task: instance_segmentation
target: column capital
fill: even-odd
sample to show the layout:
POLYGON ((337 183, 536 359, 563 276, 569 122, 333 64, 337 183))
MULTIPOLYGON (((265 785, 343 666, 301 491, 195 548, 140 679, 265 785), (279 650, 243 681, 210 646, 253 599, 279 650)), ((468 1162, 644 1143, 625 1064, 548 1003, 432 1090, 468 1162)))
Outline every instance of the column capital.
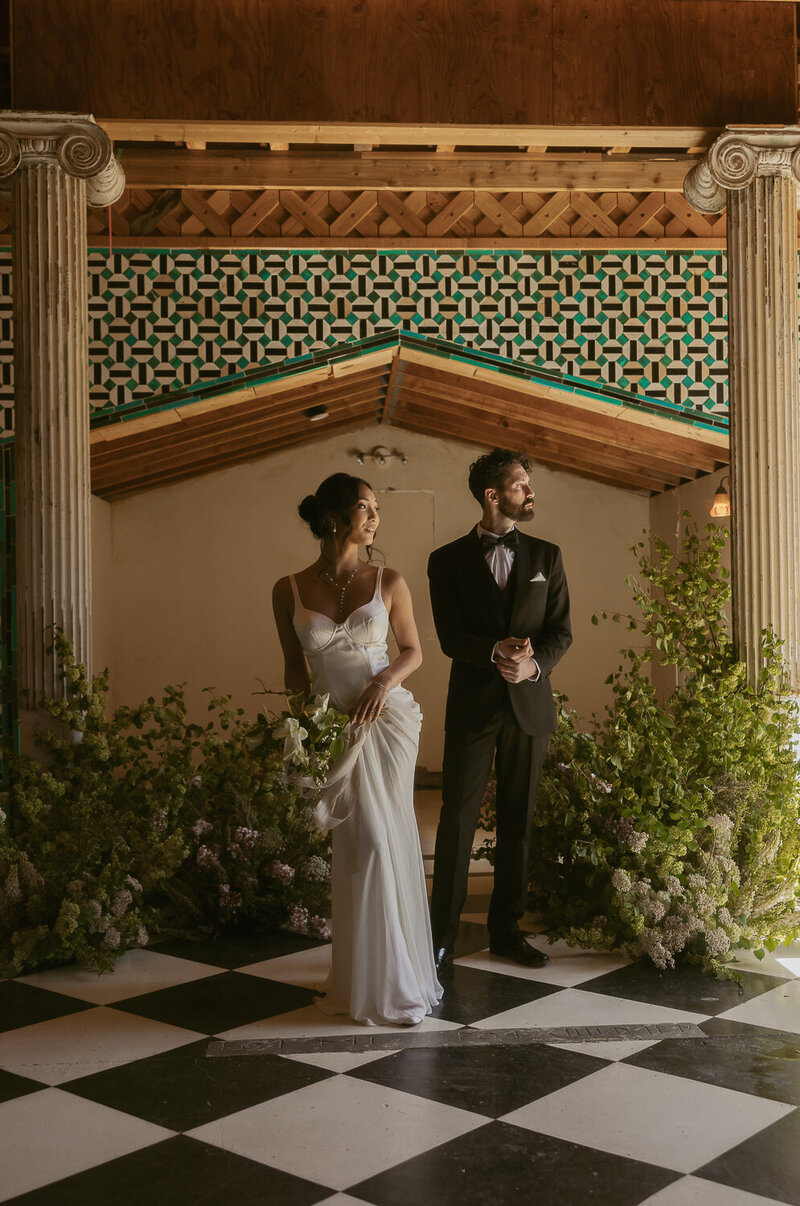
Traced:
POLYGON ((59 113, 7 111, 0 111, 0 178, 12 176, 21 166, 39 163, 56 164, 69 175, 85 180, 87 201, 92 206, 108 206, 120 198, 125 184, 124 172, 114 156, 110 137, 94 120, 93 116, 59 113))
POLYGON ((728 190, 742 190, 759 176, 774 176, 791 177, 797 185, 800 181, 800 126, 728 126, 723 134, 718 137, 703 157, 688 173, 684 182, 684 195, 693 208, 702 212, 715 213, 725 209, 728 190))

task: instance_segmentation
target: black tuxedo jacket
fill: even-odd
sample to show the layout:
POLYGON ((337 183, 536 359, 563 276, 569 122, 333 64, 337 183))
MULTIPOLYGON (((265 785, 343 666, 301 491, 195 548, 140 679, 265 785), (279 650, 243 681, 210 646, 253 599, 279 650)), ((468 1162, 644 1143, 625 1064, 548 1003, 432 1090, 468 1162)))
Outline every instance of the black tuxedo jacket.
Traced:
POLYGON ((572 642, 568 590, 559 547, 521 532, 515 560, 510 609, 487 564, 476 529, 430 554, 428 569, 433 616, 442 650, 452 661, 446 710, 445 728, 464 733, 479 733, 509 698, 520 727, 530 735, 544 735, 556 729, 556 714, 548 675, 572 642), (505 683, 491 657, 495 643, 508 636, 529 637, 541 674, 537 682, 505 683))

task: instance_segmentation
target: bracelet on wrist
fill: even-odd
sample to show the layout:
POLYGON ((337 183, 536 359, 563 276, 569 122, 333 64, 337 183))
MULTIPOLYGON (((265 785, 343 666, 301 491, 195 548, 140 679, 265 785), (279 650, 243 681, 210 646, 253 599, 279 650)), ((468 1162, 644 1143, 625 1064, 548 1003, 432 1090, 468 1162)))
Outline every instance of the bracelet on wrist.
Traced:
POLYGON ((387 693, 389 692, 389 688, 385 686, 382 682, 376 678, 370 681, 378 687, 383 691, 387 693))

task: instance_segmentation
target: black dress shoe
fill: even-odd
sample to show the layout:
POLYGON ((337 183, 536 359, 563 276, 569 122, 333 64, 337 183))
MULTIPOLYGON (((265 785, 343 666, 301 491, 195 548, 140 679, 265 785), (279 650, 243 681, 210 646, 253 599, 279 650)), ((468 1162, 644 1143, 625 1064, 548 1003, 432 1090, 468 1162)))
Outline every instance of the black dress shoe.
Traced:
POLYGON ((521 933, 514 933, 506 935, 491 936, 489 949, 492 954, 510 959, 519 964, 530 967, 542 967, 549 961, 548 956, 530 945, 521 933))
POLYGON ((452 963, 453 954, 451 950, 445 947, 441 947, 434 950, 434 964, 437 975, 446 970, 452 963))

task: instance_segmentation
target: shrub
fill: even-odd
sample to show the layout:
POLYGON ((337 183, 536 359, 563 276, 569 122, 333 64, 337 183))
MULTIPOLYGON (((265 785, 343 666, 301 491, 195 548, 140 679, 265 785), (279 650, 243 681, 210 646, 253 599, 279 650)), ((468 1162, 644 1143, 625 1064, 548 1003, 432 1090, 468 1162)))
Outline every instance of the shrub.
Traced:
MULTIPOLYGON (((561 698, 559 720, 539 791, 531 867, 531 907, 542 912, 554 938, 597 949, 619 948, 630 957, 646 956, 663 969, 683 957, 719 974, 735 948, 770 949, 800 933, 800 770, 794 746, 798 724, 796 702, 786 696, 779 642, 769 630, 762 634, 763 663, 757 684, 751 686, 729 638, 725 611, 731 588, 720 556, 728 533, 709 524, 704 537, 688 521, 678 555, 656 536, 635 548, 640 576, 630 579, 637 615, 611 617, 643 640, 622 650, 623 664, 609 677, 614 703, 585 729, 561 698), (677 669, 680 683, 667 700, 661 700, 648 671, 654 655, 677 669)), ((493 816, 486 810, 481 824, 493 828, 493 816)))
POLYGON ((43 705, 57 725, 41 735, 44 759, 17 758, 0 815, 0 974, 13 976, 37 967, 72 961, 104 970, 127 949, 146 944, 151 935, 214 932, 242 919, 266 928, 283 925, 326 936, 324 917, 328 911, 328 837, 313 825, 308 801, 285 778, 279 729, 283 717, 262 715, 254 725, 224 697, 210 697, 207 725, 188 723, 183 687, 167 687, 159 701, 152 697, 136 708, 107 709, 107 675, 88 681, 63 635, 54 638, 65 685, 65 699, 43 705))

